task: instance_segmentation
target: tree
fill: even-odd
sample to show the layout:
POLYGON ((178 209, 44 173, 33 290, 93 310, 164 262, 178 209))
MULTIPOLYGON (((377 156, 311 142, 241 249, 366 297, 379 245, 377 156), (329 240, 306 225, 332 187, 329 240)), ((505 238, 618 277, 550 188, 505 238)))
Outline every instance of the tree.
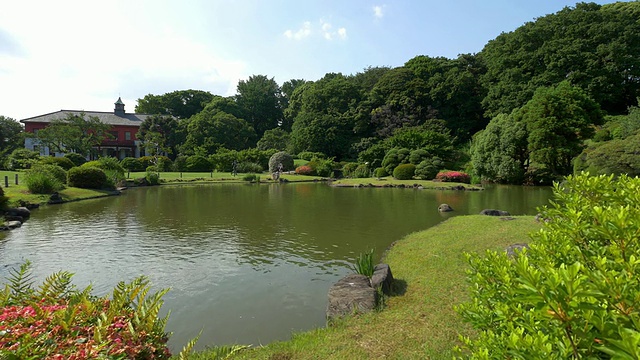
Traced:
POLYGON ((157 95, 147 94, 143 99, 138 99, 138 103, 135 108, 136 113, 169 115, 181 119, 187 119, 203 110, 206 105, 213 99, 214 95, 208 92, 199 90, 192 90, 190 89, 171 92, 161 95, 157 95))
POLYGON ((190 118, 187 128, 187 132, 186 141, 182 147, 182 151, 186 154, 214 154, 218 149, 222 147, 233 150, 239 150, 247 148, 255 144, 255 132, 248 122, 233 115, 217 109, 213 106, 207 106, 204 110, 190 118))
POLYGON ((349 122, 339 116, 324 114, 302 113, 296 117, 296 121, 293 125, 291 137, 291 145, 294 153, 304 152, 302 151, 320 152, 329 157, 333 157, 342 158, 348 155, 353 138, 352 131, 352 127, 349 122))
POLYGON ((568 81, 563 81, 556 86, 538 89, 532 99, 524 106, 514 113, 515 120, 525 122, 529 134, 527 139, 531 160, 543 165, 555 175, 566 175, 571 173, 572 167, 571 162, 584 148, 583 141, 592 137, 595 131, 593 126, 602 124, 603 116, 598 104, 594 101, 582 90, 574 86, 570 85, 568 81))
POLYGON ((14 150, 19 148, 24 147, 24 141, 22 136, 23 132, 23 128, 21 124, 10 117, 0 116, 0 156, 4 157, 9 154, 14 150))
POLYGON ((259 137, 262 137, 265 131, 276 127, 283 122, 283 109, 281 106, 282 93, 280 88, 273 78, 270 79, 263 75, 250 76, 248 80, 240 80, 237 86, 236 102, 242 111, 242 118, 251 124, 259 137))
POLYGON ((263 137, 258 141, 256 146, 260 150, 264 150, 275 149, 280 151, 284 151, 288 147, 290 139, 290 134, 280 128, 277 128, 265 131, 263 137))
POLYGON ((101 144, 103 140, 111 138, 109 131, 111 126, 101 122, 99 118, 94 116, 90 116, 85 120, 85 113, 79 114, 75 114, 69 113, 66 118, 51 121, 48 126, 34 134, 35 139, 41 144, 48 147, 53 151, 62 153, 67 152, 73 152, 85 155, 91 152, 92 148, 101 144))
POLYGON ((143 121, 137 133, 137 138, 141 140, 141 145, 154 155, 168 155, 173 161, 178 154, 178 146, 184 142, 185 134, 180 128, 178 120, 172 116, 156 115, 152 115, 143 121))
POLYGON ((511 115, 500 114, 490 121, 486 128, 474 135, 471 147, 471 161, 476 175, 483 180, 500 183, 517 184, 523 183, 529 160, 529 153, 527 140, 528 134, 525 123, 516 121, 511 115))
POLYGON ((489 250, 483 254, 469 254, 471 299, 456 309, 475 329, 474 337, 464 339, 464 359, 634 359, 640 356, 637 306, 640 295, 640 266, 637 260, 640 256, 640 244, 637 240, 640 224, 636 219, 640 216, 640 179, 621 176, 617 179, 612 176, 589 177, 583 174, 568 177, 562 185, 556 184, 554 188, 554 202, 542 211, 543 228, 531 235, 530 248, 522 252, 516 251, 511 259, 505 251, 489 250))
POLYGON ((482 75, 482 82, 488 92, 482 103, 489 117, 501 113, 508 113, 522 106, 531 98, 538 87, 554 85, 566 80, 584 90, 606 111, 613 114, 624 113, 628 107, 637 104, 636 98, 640 89, 640 23, 636 22, 640 15, 640 2, 619 2, 602 6, 592 3, 578 3, 574 8, 566 7, 557 13, 548 15, 528 23, 509 33, 504 33, 487 43, 479 56, 486 66, 486 74, 482 75))

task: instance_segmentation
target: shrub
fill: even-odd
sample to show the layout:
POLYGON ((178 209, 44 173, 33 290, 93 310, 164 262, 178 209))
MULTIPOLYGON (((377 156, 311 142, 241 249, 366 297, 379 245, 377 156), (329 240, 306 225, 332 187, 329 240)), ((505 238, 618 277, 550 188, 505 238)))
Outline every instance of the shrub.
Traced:
POLYGON ((353 177, 356 178, 366 178, 370 177, 370 172, 369 168, 367 164, 360 164, 355 170, 353 173, 353 177))
POLYGON ((60 167, 65 170, 68 170, 76 166, 71 160, 65 157, 41 157, 39 161, 39 163, 43 164, 56 165, 60 167))
POLYGON ((416 166, 412 164, 401 164, 396 167, 393 171, 393 177, 399 180, 408 180, 412 179, 415 173, 416 166))
POLYGON ((239 162, 240 158, 239 154, 237 150, 231 150, 224 148, 220 148, 217 152, 209 157, 209 161, 210 161, 212 165, 215 165, 216 170, 220 172, 232 172, 233 168, 233 161, 239 162))
POLYGON ((418 149, 411 151, 409 157, 409 162, 412 164, 417 165, 423 161, 428 159, 430 156, 428 152, 426 150, 422 149, 418 149))
POLYGON ((282 171, 290 171, 295 169, 294 164, 293 157, 289 154, 285 152, 278 152, 273 154, 269 160, 269 172, 272 173, 278 171, 279 164, 282 164, 282 171))
POLYGON ((171 159, 165 156, 158 156, 156 161, 156 165, 159 171, 163 172, 167 172, 172 171, 173 165, 171 159))
POLYGON ((73 162, 75 166, 80 166, 86 162, 87 161, 85 156, 82 155, 77 153, 68 153, 63 156, 68 159, 72 162, 73 162))
POLYGON ((377 167, 374 172, 376 177, 379 178, 381 178, 386 176, 389 174, 385 171, 387 170, 383 167, 377 167))
POLYGON ((597 144, 584 150, 579 156, 574 159, 574 173, 578 173, 582 171, 587 171, 593 175, 612 174, 617 175, 622 174, 626 174, 630 176, 636 176, 640 175, 640 142, 640 135, 635 135, 622 139, 617 139, 597 144))
POLYGON ((296 156, 300 159, 310 161, 314 158, 318 158, 322 159, 327 158, 325 154, 321 152, 317 152, 303 151, 305 152, 301 152, 296 156))
POLYGON ((179 172, 183 172, 187 170, 186 163, 187 157, 182 155, 177 157, 173 163, 173 171, 179 172))
POLYGON ((148 185, 158 185, 160 181, 159 180, 160 178, 158 173, 154 171, 153 172, 147 171, 145 174, 145 178, 147 182, 148 185))
POLYGON ((359 164, 355 162, 348 162, 342 166, 342 173, 344 177, 352 177, 354 172, 358 166, 359 164))
POLYGON ((86 166, 82 166, 73 168, 68 171, 67 176, 67 185, 74 187, 83 188, 100 189, 107 185, 107 174, 101 169, 96 167, 86 166))
MULTIPOLYGON (((24 180, 27 187, 29 191, 33 194, 51 194, 60 190, 64 189, 64 183, 59 180, 52 174, 45 171, 33 171, 26 174, 24 180)), ((60 170, 65 171, 61 167, 60 170)))
POLYGON ((108 187, 114 187, 116 183, 125 179, 124 173, 125 171, 118 160, 113 157, 103 157, 96 160, 87 162, 80 167, 96 167, 103 170, 108 180, 103 186, 108 187))
POLYGON ((438 157, 432 157, 432 158, 424 160, 416 166, 415 175, 419 178, 425 180, 430 180, 435 178, 440 170, 444 167, 444 162, 438 157))
POLYGON ((466 173, 459 171, 454 171, 444 170, 446 171, 441 171, 436 175, 435 179, 439 181, 446 182, 451 182, 470 183, 470 175, 466 173))
POLYGON ((27 169, 41 157, 38 152, 33 151, 26 149, 22 148, 14 150, 8 157, 6 166, 8 170, 12 170, 27 169))
POLYGON ((213 168, 211 163, 206 157, 199 155, 193 155, 186 158, 186 168, 188 172, 210 172, 213 168))
POLYGON ((300 166, 295 169, 296 174, 303 175, 313 175, 313 170, 310 166, 304 165, 300 166))
POLYGON ((158 318, 159 311, 163 303, 162 298, 168 289, 151 294, 149 281, 141 276, 128 283, 120 282, 111 293, 102 297, 92 296, 90 286, 82 291, 77 290, 71 282, 72 274, 64 271, 52 274, 36 289, 33 285, 30 263, 26 262, 17 270, 11 268, 0 302, 0 328, 2 332, 0 340, 0 358, 19 359, 168 359, 171 355, 166 345, 168 338, 164 328, 168 317, 158 318))
POLYGON ((258 163, 248 162, 244 161, 246 162, 241 162, 237 164, 236 171, 239 173, 260 173, 264 170, 263 169, 258 163))
POLYGON ((313 158, 307 165, 312 168, 313 174, 318 176, 325 177, 333 177, 333 169, 334 163, 332 159, 327 159, 313 158))
POLYGON ((31 168, 25 171, 26 176, 27 175, 38 172, 43 173, 49 174, 55 178, 63 184, 66 184, 67 178, 67 173, 64 169, 57 165, 43 164, 34 164, 31 168))
POLYGON ((388 151, 384 157, 382 161, 382 165, 386 170, 387 174, 392 174, 394 169, 399 165, 408 163, 410 154, 409 150, 405 148, 399 149, 395 148, 388 151))
POLYGON ((637 237, 640 229, 640 179, 621 175, 617 180, 612 176, 591 177, 583 173, 568 177, 562 185, 554 184, 554 201, 542 211, 543 229, 530 235, 530 248, 523 252, 518 252, 511 258, 503 251, 488 251, 483 254, 466 254, 470 265, 471 299, 456 309, 476 330, 473 337, 464 339, 464 358, 490 358, 625 359, 638 358, 638 299, 640 295, 640 262, 640 243, 637 237))
POLYGON ((143 165, 141 161, 137 158, 131 157, 126 157, 120 161, 120 165, 125 169, 128 171, 134 172, 138 172, 144 170, 143 165))
POLYGON ((254 181, 259 178, 256 174, 246 174, 241 178, 245 181, 251 182, 254 181))

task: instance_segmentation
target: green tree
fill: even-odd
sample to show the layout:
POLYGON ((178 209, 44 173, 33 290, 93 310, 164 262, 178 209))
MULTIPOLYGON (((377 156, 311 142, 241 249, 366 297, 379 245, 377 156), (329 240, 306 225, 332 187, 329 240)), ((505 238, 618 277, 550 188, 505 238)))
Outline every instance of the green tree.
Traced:
POLYGON ((554 85, 566 80, 584 90, 606 111, 613 114, 624 113, 628 107, 637 104, 636 98, 640 89, 640 24, 637 20, 640 16, 640 2, 618 2, 611 4, 579 3, 574 7, 567 7, 556 13, 541 17, 520 27, 513 32, 505 33, 488 42, 479 55, 486 66, 486 74, 482 76, 482 84, 489 90, 482 103, 489 116, 495 116, 500 113, 508 113, 522 106, 531 98, 538 87, 554 85))
POLYGON ((183 129, 180 128, 178 120, 172 116, 152 115, 143 121, 137 133, 137 138, 140 139, 142 146, 153 155, 168 155, 173 161, 178 154, 178 146, 184 142, 185 136, 183 129))
POLYGON ((521 184, 522 185, 529 161, 529 153, 527 140, 528 136, 526 125, 522 122, 515 121, 512 115, 500 114, 490 121, 486 128, 474 135, 471 147, 471 161, 476 175, 484 180, 498 183, 521 184))
POLYGON ((264 75, 253 75, 247 80, 240 80, 237 86, 236 102, 242 111, 242 118, 252 125, 258 137, 262 137, 265 131, 275 128, 283 122, 283 109, 281 105, 282 92, 279 86, 275 80, 264 75))
POLYGON ((598 104, 579 88, 571 85, 565 80, 556 86, 538 89, 531 100, 514 114, 517 121, 525 122, 528 133, 528 147, 532 161, 543 165, 555 175, 566 175, 571 173, 572 169, 571 160, 578 155, 584 147, 584 140, 593 137, 595 126, 603 123, 603 116, 598 104))
POLYGON ((161 95, 157 95, 147 94, 144 98, 136 100, 138 103, 135 108, 136 113, 169 115, 181 119, 187 119, 203 110, 206 105, 213 99, 214 95, 208 92, 199 90, 193 90, 183 90, 175 91, 161 95))
POLYGON ((640 227, 640 179, 621 176, 617 179, 612 176, 590 177, 582 174, 568 177, 563 185, 556 184, 554 188, 554 200, 541 214, 544 219, 542 230, 531 235, 530 248, 523 252, 516 251, 512 259, 503 251, 490 250, 483 254, 469 254, 471 299, 456 309, 476 330, 473 338, 464 338, 464 359, 635 359, 640 357, 640 334, 638 330, 640 279, 637 275, 640 271, 640 243, 637 239, 640 227))
POLYGON ((78 115, 69 113, 65 119, 57 119, 50 122, 48 126, 34 134, 34 138, 43 145, 48 147, 55 152, 73 152, 85 155, 90 153, 93 147, 100 145, 104 139, 112 138, 109 132, 111 125, 102 123, 98 117, 90 116, 86 118, 84 113, 78 115))
POLYGON ((265 131, 262 137, 257 143, 256 147, 260 150, 264 150, 275 149, 280 151, 284 151, 288 147, 290 140, 290 134, 282 129, 280 128, 276 128, 265 131))
POLYGON ((574 161, 574 173, 578 173, 586 171, 593 175, 607 175, 612 174, 616 175, 640 176, 640 143, 640 133, 623 139, 614 139, 609 141, 593 144, 595 145, 585 149, 574 161))
POLYGON ((240 150, 252 146, 255 142, 256 135, 254 130, 248 122, 233 115, 219 110, 212 106, 207 106, 203 111, 190 118, 187 128, 187 132, 186 141, 181 150, 186 154, 198 154, 196 155, 214 154, 221 147, 234 150, 240 150))
POLYGON ((0 116, 0 156, 4 157, 12 152, 13 150, 24 147, 23 131, 24 131, 23 127, 20 123, 9 117, 0 116))

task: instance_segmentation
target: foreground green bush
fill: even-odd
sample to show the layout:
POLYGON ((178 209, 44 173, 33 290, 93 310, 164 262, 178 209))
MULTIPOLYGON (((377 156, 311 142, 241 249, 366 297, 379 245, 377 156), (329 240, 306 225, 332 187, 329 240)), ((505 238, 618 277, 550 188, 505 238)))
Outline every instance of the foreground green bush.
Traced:
POLYGON ((72 187, 96 189, 101 189, 107 185, 107 176, 102 169, 95 167, 87 167, 83 166, 70 169, 67 174, 67 184, 72 187))
POLYGON ((30 193, 35 194, 51 194, 58 191, 64 189, 64 183, 59 180, 53 175, 49 173, 40 171, 28 173, 25 177, 25 183, 30 193))
POLYGON ((489 251, 483 255, 469 255, 472 296, 471 300, 456 310, 478 330, 477 337, 464 339, 463 357, 475 359, 530 359, 640 359, 640 241, 640 179, 623 175, 616 179, 612 176, 591 177, 584 173, 567 179, 563 185, 554 185, 554 201, 541 214, 545 222, 542 230, 531 235, 530 249, 509 258, 504 251, 489 251))
POLYGON ((163 302, 162 297, 169 289, 150 294, 149 281, 142 276, 129 283, 120 282, 108 297, 96 297, 91 294, 91 286, 79 292, 71 283, 72 274, 68 272, 53 273, 38 288, 33 288, 33 278, 30 271, 30 263, 26 262, 17 270, 12 270, 0 295, 0 358, 17 359, 168 359, 171 355, 166 345, 168 338, 165 328, 167 318, 157 318, 163 302))

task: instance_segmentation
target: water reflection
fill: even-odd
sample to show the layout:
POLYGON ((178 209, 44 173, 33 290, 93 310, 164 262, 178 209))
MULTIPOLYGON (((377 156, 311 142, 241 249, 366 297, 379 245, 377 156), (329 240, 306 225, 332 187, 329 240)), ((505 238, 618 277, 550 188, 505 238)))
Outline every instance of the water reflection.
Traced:
POLYGON ((67 270, 77 273, 73 282, 83 287, 92 282, 97 294, 106 293, 120 280, 130 280, 141 274, 147 275, 157 288, 172 288, 165 300, 165 311, 172 310, 168 329, 174 332, 170 345, 176 350, 203 329, 199 347, 209 344, 240 343, 258 344, 288 338, 292 332, 324 325, 324 311, 328 287, 340 277, 350 272, 349 266, 357 254, 372 248, 379 254, 394 241, 411 232, 430 227, 451 216, 478 212, 485 208, 498 208, 517 214, 535 214, 535 208, 545 203, 550 193, 549 188, 493 187, 481 192, 435 191, 409 189, 333 188, 319 184, 249 185, 213 185, 170 186, 128 190, 122 196, 47 207, 34 212, 32 219, 21 228, 0 237, 0 275, 5 276, 9 267, 16 267, 26 258, 33 262, 36 276, 41 279, 55 271, 67 270), (437 211, 439 203, 448 203, 456 210, 452 213, 442 214, 437 211))

